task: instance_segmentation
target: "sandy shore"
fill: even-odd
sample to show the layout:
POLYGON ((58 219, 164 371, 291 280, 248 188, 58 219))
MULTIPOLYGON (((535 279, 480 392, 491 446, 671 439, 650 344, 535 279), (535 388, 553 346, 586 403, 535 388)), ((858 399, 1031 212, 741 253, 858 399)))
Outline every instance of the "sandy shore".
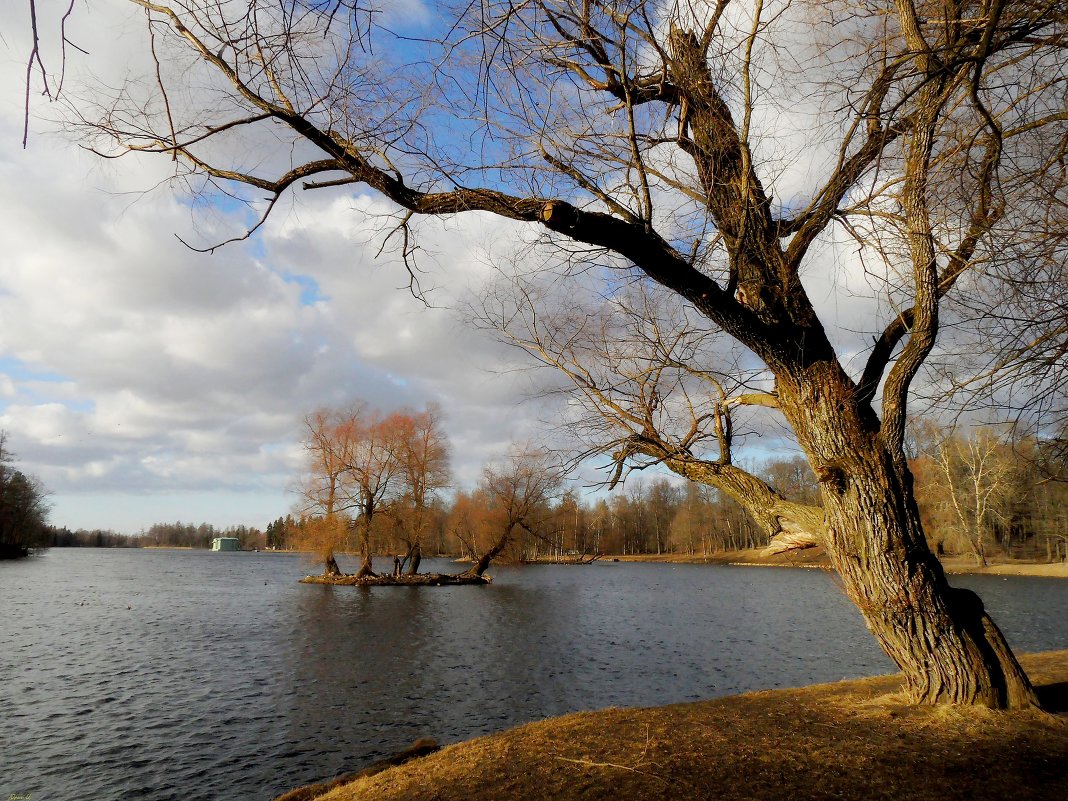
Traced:
MULTIPOLYGON (((657 562, 687 564, 724 564, 757 567, 817 567, 830 569, 829 561, 822 549, 814 548, 806 550, 768 556, 758 549, 723 552, 706 556, 681 554, 606 556, 602 560, 628 562, 657 562)), ((976 566, 973 559, 966 557, 944 557, 942 562, 947 574, 980 574, 1068 578, 1068 563, 1041 563, 990 559, 987 568, 976 566)))
POLYGON ((947 573, 976 574, 986 574, 1012 576, 1032 576, 1062 578, 1068 578, 1068 563, 991 562, 986 568, 975 566, 973 560, 961 559, 945 559, 943 563, 947 573))

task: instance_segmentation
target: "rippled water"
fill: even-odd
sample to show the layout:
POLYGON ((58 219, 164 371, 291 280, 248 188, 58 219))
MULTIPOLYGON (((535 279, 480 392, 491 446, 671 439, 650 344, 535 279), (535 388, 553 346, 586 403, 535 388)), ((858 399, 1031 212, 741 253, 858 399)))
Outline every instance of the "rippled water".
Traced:
MULTIPOLYGON (((828 574, 823 571, 606 563, 585 567, 543 566, 496 570, 492 587, 366 589, 301 585, 295 580, 312 569, 295 555, 132 550, 55 549, 41 557, 0 565, 0 798, 30 794, 35 801, 94 799, 266 800, 291 787, 334 775, 405 747, 419 735, 454 741, 549 715, 612 705, 652 705, 878 673, 892 669, 828 574)), ((967 576, 954 582, 978 590, 1014 645, 1024 651, 1068 647, 1068 581, 967 576)))

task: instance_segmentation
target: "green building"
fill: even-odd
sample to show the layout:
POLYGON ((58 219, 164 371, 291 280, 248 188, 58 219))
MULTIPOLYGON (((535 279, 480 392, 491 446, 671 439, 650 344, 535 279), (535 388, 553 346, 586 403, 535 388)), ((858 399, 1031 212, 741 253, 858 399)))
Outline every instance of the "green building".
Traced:
POLYGON ((212 551, 240 551, 240 540, 235 537, 217 537, 212 540, 212 551))

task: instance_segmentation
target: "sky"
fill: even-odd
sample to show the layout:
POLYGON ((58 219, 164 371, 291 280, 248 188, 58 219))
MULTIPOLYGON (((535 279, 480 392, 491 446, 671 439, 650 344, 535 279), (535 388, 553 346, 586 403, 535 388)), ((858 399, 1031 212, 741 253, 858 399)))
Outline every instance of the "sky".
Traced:
MULTIPOLYGON (((292 509, 302 464, 301 421, 311 410, 363 400, 384 411, 435 403, 442 408, 453 455, 454 487, 472 487, 486 463, 504 455, 512 442, 544 439, 548 421, 561 420, 560 398, 546 399, 541 389, 559 379, 532 370, 516 351, 463 323, 456 309, 479 295, 495 274, 488 255, 525 236, 515 223, 475 214, 419 222, 423 299, 414 297, 396 250, 381 247, 386 203, 360 187, 286 194, 267 223, 250 238, 204 253, 195 251, 244 233, 249 212, 236 204, 192 196, 168 180, 173 166, 163 157, 100 159, 61 131, 59 105, 33 96, 28 145, 22 148, 23 104, 30 29, 27 8, 20 2, 0 4, 0 371, 0 426, 20 468, 39 477, 50 492, 51 523, 72 528, 107 528, 134 534, 158 521, 263 526, 292 509)), ((142 12, 123 0, 78 1, 68 27, 70 39, 89 54, 67 49, 65 97, 76 97, 88 81, 114 86, 149 67, 142 12)), ((850 252, 823 241, 813 248, 831 269, 805 276, 812 300, 834 321, 846 356, 867 344, 862 321, 876 307, 863 265, 850 252)), ((782 152, 784 141, 804 156, 782 161, 774 178, 775 197, 787 200, 809 182, 820 161, 803 134, 810 110, 799 102, 774 116, 774 135, 758 144, 782 152)), ((58 69, 57 29, 66 1, 38 0, 45 63, 58 69)), ((394 3, 397 14, 416 26, 427 14, 417 0, 394 3)))
MULTIPOLYGON (((210 215, 167 184, 168 163, 161 159, 102 161, 56 131, 57 107, 34 97, 28 147, 22 149, 22 109, 29 26, 22 3, 4 3, 0 15, 2 72, 0 118, 0 423, 19 468, 38 476, 50 492, 52 524, 135 533, 159 521, 263 526, 291 509, 301 464, 301 419, 318 406, 342 405, 360 397, 381 410, 440 403, 452 446, 456 487, 475 484, 483 464, 506 453, 510 441, 537 437, 546 404, 532 399, 537 379, 515 367, 516 353, 461 323, 454 308, 490 276, 484 249, 517 234, 510 224, 490 219, 427 222, 421 226, 426 304, 408 292, 405 268, 390 250, 376 258, 382 227, 372 216, 387 207, 363 191, 308 193, 286 199, 255 238, 203 255, 178 242, 208 245, 240 233, 247 218, 237 209, 216 206, 210 215)), ((89 68, 106 80, 115 80, 136 56, 141 17, 116 0, 98 0, 88 7, 78 3, 70 27, 72 41, 90 51, 89 58, 68 50, 67 86, 75 86, 89 68)), ((45 38, 46 63, 56 67, 55 43, 45 38)), ((57 5, 39 2, 42 19, 57 5)))

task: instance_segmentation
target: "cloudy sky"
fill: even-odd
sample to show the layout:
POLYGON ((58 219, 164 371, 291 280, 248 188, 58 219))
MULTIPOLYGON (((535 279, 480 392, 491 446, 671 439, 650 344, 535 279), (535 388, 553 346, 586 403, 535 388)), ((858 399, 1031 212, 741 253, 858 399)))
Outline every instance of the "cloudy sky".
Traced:
MULTIPOLYGON (((287 199, 256 238, 206 255, 187 249, 177 239, 206 245, 240 232, 243 218, 204 214, 173 188, 158 186, 167 173, 164 160, 102 162, 54 132, 55 107, 34 98, 28 148, 22 150, 22 109, 29 24, 23 3, 5 3, 0 11, 2 71, 0 122, 0 421, 20 467, 39 476, 51 491, 53 524, 134 532, 159 520, 264 526, 294 504, 290 488, 300 469, 300 420, 311 409, 362 398, 383 409, 439 402, 453 444, 457 484, 473 484, 484 461, 502 454, 511 440, 533 436, 545 411, 529 398, 532 378, 509 369, 515 353, 462 326, 450 307, 487 278, 484 247, 516 234, 500 220, 430 221, 422 229, 429 308, 411 295, 403 267, 389 252, 377 259, 380 201, 359 192, 310 193, 287 199)), ((106 80, 119 76, 136 53, 143 17, 114 0, 76 6, 70 38, 91 52, 89 59, 69 51, 68 80, 73 86, 88 64, 106 80)), ((57 54, 46 37, 45 54, 52 68, 57 54)), ((44 18, 57 5, 39 2, 44 18)))
MULTIPOLYGON (((530 400, 546 377, 516 368, 517 353, 462 325, 454 309, 493 276, 485 254, 520 237, 519 229, 504 220, 472 216, 420 223, 426 305, 410 294, 404 267, 389 248, 378 257, 385 203, 358 189, 289 193, 256 236, 204 255, 180 243, 209 246, 241 233, 250 218, 231 206, 207 208, 167 182, 169 163, 163 158, 100 160, 57 131, 58 106, 33 97, 29 144, 22 149, 23 101, 30 26, 25 2, 0 5, 0 174, 0 424, 21 467, 39 476, 52 493, 52 522, 74 528, 104 527, 132 533, 159 521, 263 525, 291 508, 301 463, 300 419, 314 408, 362 398, 384 410, 435 402, 444 409, 458 487, 474 484, 484 463, 503 454, 511 441, 538 437, 542 420, 560 417, 546 401, 530 400)), ((89 56, 68 49, 66 97, 75 97, 88 76, 113 86, 148 67, 143 13, 123 0, 78 0, 69 35, 89 56)), ((875 303, 860 262, 841 249, 819 258, 834 268, 805 276, 813 299, 837 324, 846 356, 866 341, 861 320, 875 303)), ((775 147, 791 137, 803 157, 783 161, 774 180, 775 197, 788 198, 809 180, 816 159, 806 143, 803 102, 776 116, 775 147)), ((67 0, 38 0, 45 64, 58 69, 58 24, 67 0)), ((418 0, 403 0, 406 20, 419 22, 418 0)))

